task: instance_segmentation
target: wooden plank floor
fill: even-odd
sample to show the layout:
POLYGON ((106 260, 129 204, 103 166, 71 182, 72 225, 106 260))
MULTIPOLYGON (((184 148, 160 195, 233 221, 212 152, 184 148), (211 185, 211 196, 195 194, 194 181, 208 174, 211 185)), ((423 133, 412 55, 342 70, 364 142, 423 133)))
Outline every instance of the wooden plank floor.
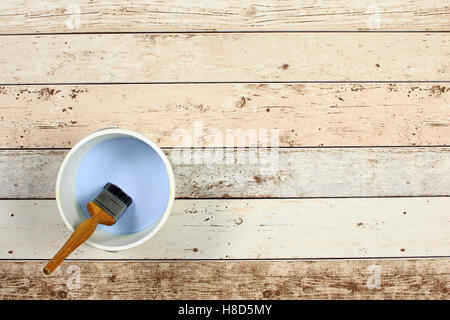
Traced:
POLYGON ((234 82, 289 81, 293 82, 322 81, 450 81, 450 68, 448 62, 450 51, 450 33, 350 33, 299 33, 206 33, 184 34, 165 33, 158 34, 29 35, 17 36, 3 36, 0 45, 0 63, 3 67, 0 76, 0 84, 67 83, 115 83, 234 82))
POLYGON ((39 0, 11 0, 2 5, 2 14, 0 18, 0 30, 1 34, 25 33, 97 32, 150 32, 173 31, 263 31, 282 30, 286 31, 371 30, 379 28, 392 31, 399 30, 449 30, 448 17, 450 10, 445 2, 434 0, 394 0, 377 4, 370 0, 348 0, 344 2, 338 0, 326 1, 304 1, 300 3, 294 0, 280 1, 265 0, 253 1, 246 0, 208 1, 207 5, 204 1, 170 0, 155 3, 143 0, 121 3, 105 0, 96 1, 82 0, 69 3, 48 2, 44 7, 39 0))
POLYGON ((1 111, 0 148, 68 148, 98 128, 118 124, 122 127, 139 131, 166 148, 184 145, 173 132, 175 128, 193 131, 197 123, 205 129, 201 137, 205 146, 221 147, 208 139, 208 128, 222 131, 246 128, 271 130, 283 128, 279 131, 280 147, 319 146, 386 146, 447 145, 450 132, 446 115, 450 114, 450 84, 438 83, 301 83, 195 84, 90 85, 38 86, 32 85, 0 86, 0 105, 1 111), (108 112, 102 112, 104 104, 108 106, 108 112), (162 128, 161 122, 169 124, 162 128), (139 113, 139 118, 131 116, 139 113))
MULTIPOLYGON (((241 199, 176 200, 172 213, 163 229, 150 241, 134 249, 114 253, 100 251, 85 245, 75 252, 70 258, 79 259, 266 259, 363 258, 396 257, 428 257, 447 256, 450 245, 448 234, 448 208, 450 204, 449 197, 416 197, 412 198, 385 198, 305 199, 241 199)), ((0 259, 50 259, 64 240, 70 236, 70 232, 56 215, 57 209, 55 200, 1 200, 0 239, 4 249, 0 252, 0 259)))
POLYGON ((2 288, 0 295, 1 299, 127 299, 367 299, 448 299, 448 295, 450 276, 448 259, 409 259, 407 260, 374 260, 270 261, 174 262, 103 262, 72 261, 63 263, 61 271, 50 277, 41 277, 41 263, 31 262, 8 262, 0 264, 1 280, 11 285, 2 288), (369 276, 380 273, 380 289, 367 284, 369 276), (70 284, 78 274, 81 282, 76 286, 70 284))
POLYGON ((128 3, 80 0, 67 4, 14 0, 0 5, 0 299, 240 299, 450 299, 450 61, 449 6, 436 0, 397 0, 375 4, 369 0, 331 1, 196 1, 174 0, 154 3, 138 0, 128 3), (124 252, 105 252, 83 245, 49 278, 40 270, 70 234, 57 213, 54 190, 57 171, 65 155, 80 139, 97 130, 112 125, 141 132, 159 144, 173 162, 178 192, 173 211, 162 231, 144 245, 124 252), (265 130, 279 139, 276 148, 265 154, 260 141, 248 139, 238 149, 221 152, 226 138, 214 139, 214 134, 246 129, 265 130), (202 165, 180 161, 179 148, 193 143, 180 140, 180 131, 192 133, 200 128, 194 150, 219 155, 217 163, 202 165), (266 154, 268 162, 246 160, 266 154), (72 282, 74 274, 80 281, 76 287, 72 282))
MULTIPOLYGON (((421 196, 449 196, 450 175, 443 175, 450 167, 450 147, 377 147, 375 148, 280 148, 273 154, 269 153, 259 157, 257 148, 223 152, 220 148, 208 149, 205 153, 224 152, 219 163, 186 164, 182 162, 183 151, 179 149, 164 150, 173 163, 178 198, 267 198, 344 197, 421 196), (267 157, 267 165, 261 161, 250 163, 250 154, 254 155, 257 159, 267 157), (234 159, 233 163, 226 164, 227 156, 234 159), (242 155, 242 160, 238 163, 238 152, 242 155)), ((10 186, 0 190, 0 198, 8 199, 29 198, 42 199, 53 198, 58 168, 68 151, 64 150, 19 150, 0 150, 0 167, 4 173, 0 178, 0 184, 10 186)), ((190 155, 193 163, 193 151, 190 155)))

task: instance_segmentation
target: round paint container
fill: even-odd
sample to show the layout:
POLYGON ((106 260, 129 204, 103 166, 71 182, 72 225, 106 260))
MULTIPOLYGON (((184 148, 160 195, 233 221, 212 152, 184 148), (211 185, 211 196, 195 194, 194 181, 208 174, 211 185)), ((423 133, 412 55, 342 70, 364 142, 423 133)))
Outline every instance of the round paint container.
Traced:
POLYGON ((59 212, 66 226, 72 231, 83 221, 89 217, 86 207, 87 203, 93 200, 102 190, 105 184, 109 182, 117 185, 133 199, 133 203, 116 223, 112 226, 99 225, 94 233, 86 243, 96 248, 111 251, 118 251, 131 248, 143 243, 149 239, 162 227, 170 213, 175 198, 175 189, 173 172, 169 161, 161 149, 153 142, 141 134, 126 130, 114 128, 107 128, 94 133, 85 138, 73 147, 64 160, 59 171, 56 184, 56 198, 59 212))

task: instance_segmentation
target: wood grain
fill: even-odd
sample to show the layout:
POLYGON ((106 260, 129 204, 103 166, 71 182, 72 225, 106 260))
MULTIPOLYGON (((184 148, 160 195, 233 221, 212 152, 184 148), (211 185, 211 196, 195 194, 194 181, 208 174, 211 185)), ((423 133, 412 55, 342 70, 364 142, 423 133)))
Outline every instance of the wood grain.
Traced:
MULTIPOLYGON (((82 138, 103 127, 115 125, 142 133, 163 147, 173 147, 185 144, 176 134, 176 130, 184 129, 193 135, 195 128, 200 125, 203 129, 199 138, 206 147, 223 147, 227 130, 249 129, 260 130, 279 130, 279 146, 284 147, 309 146, 341 146, 450 145, 450 86, 445 83, 383 83, 273 84, 247 84, 98 85, 78 86, 0 86, 0 147, 45 148, 73 147, 82 138), (212 133, 218 130, 223 136, 222 142, 212 138, 212 133)), ((247 146, 253 146, 249 140, 247 146)))
MULTIPOLYGON (((117 253, 100 251, 83 244, 51 278, 40 273, 46 261, 24 262, 19 259, 49 259, 70 235, 60 218, 54 200, 0 200, 0 244, 0 299, 268 299, 449 299, 450 259, 378 259, 389 257, 449 257, 450 175, 449 123, 450 39, 448 19, 450 7, 444 2, 416 0, 375 3, 369 0, 329 1, 221 1, 173 0, 151 3, 141 0, 120 4, 106 0, 79 0, 76 5, 15 0, 0 4, 0 148, 69 148, 86 135, 104 126, 117 125, 144 133, 164 147, 180 147, 179 141, 172 136, 177 128, 190 130, 200 120, 206 131, 197 139, 210 147, 222 147, 211 138, 216 129, 280 129, 280 147, 336 146, 340 148, 281 148, 269 164, 248 163, 246 158, 259 148, 227 152, 220 159, 242 155, 245 163, 179 164, 173 156, 178 149, 165 149, 174 163, 178 197, 194 199, 177 200, 168 222, 156 236, 140 247, 117 253), (366 283, 376 269, 381 273, 380 288, 370 290, 366 283), (68 285, 71 270, 80 270, 81 287, 74 288, 68 285), (418 33, 347 33, 338 31, 422 31, 418 33), (307 258, 339 258, 335 260, 301 261, 307 258), (379 258, 375 260, 345 260, 341 258, 379 258), (275 261, 243 261, 238 259, 270 259, 275 261), (83 259, 109 259, 90 263, 83 259), (165 259, 197 261, 160 261, 165 259)), ((67 150, 0 150, 0 199, 53 198, 57 170, 67 150)))
POLYGON ((60 270, 50 277, 40 275, 41 262, 4 262, 0 264, 2 287, 0 291, 0 299, 186 299, 448 299, 450 295, 450 259, 395 260, 273 261, 188 262, 65 262, 60 270), (374 273, 379 274, 380 283, 379 288, 371 286, 374 273))
POLYGON ((0 33, 94 32, 191 31, 259 31, 282 30, 293 31, 346 30, 350 31, 365 30, 449 30, 448 17, 450 10, 445 2, 433 0, 385 1, 375 3, 369 0, 327 1, 275 1, 271 0, 245 1, 232 0, 224 1, 202 1, 172 0, 161 2, 150 2, 142 0, 120 3, 108 0, 95 1, 79 0, 75 2, 49 2, 44 5, 39 1, 10 0, 1 4, 0 33))
MULTIPOLYGON (((195 164, 191 153, 191 164, 173 162, 178 159, 177 149, 164 150, 172 161, 176 184, 176 197, 181 198, 261 198, 284 197, 346 197, 401 196, 431 196, 448 195, 450 181, 450 177, 447 173, 450 166, 450 147, 404 147, 398 148, 286 148, 274 149, 267 152, 267 157, 262 157, 265 153, 258 154, 262 149, 242 149, 224 152, 221 163, 210 164, 204 163, 195 164), (252 155, 256 157, 257 163, 250 163, 252 155), (225 161, 234 158, 234 162, 229 164, 225 161)), ((0 194, 0 198, 54 198, 57 172, 67 150, 0 150, 0 194)), ((202 155, 214 153, 223 149, 206 149, 202 155)))
POLYGON ((241 33, 207 34, 101 34, 79 35, 15 36, 0 36, 0 64, 2 68, 0 84, 61 83, 161 82, 215 82, 308 81, 450 81, 450 33, 355 33, 350 35, 346 33, 241 33))
MULTIPOLYGON (((437 198, 386 198, 324 199, 192 200, 177 200, 167 222, 155 236, 144 244, 135 248, 115 253, 95 249, 87 245, 82 245, 68 259, 272 259, 313 258, 408 257, 450 256, 450 223, 448 216, 450 205, 450 197, 437 198)), ((54 200, 1 200, 0 205, 0 259, 50 259, 71 234, 60 217, 54 200)))

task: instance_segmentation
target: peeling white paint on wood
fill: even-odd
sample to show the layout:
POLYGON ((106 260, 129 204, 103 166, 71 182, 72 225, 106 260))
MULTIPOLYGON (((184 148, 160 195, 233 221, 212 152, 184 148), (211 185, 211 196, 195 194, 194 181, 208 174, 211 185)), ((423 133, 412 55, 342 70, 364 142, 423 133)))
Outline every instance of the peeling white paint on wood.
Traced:
MULTIPOLYGON (((449 6, 439 0, 392 1, 374 4, 372 0, 326 1, 208 1, 174 1, 151 3, 139 0, 119 5, 108 0, 80 0, 72 7, 67 4, 16 0, 0 3, 0 34, 10 34, 0 38, 0 83, 13 85, 0 87, 0 148, 67 148, 99 127, 113 124, 139 131, 166 147, 176 146, 170 139, 173 128, 189 128, 194 121, 201 120, 206 130, 244 128, 281 128, 280 146, 391 146, 438 145, 442 147, 394 148, 280 149, 279 172, 266 173, 259 164, 175 165, 178 197, 197 198, 420 196, 448 195, 450 159, 449 154, 449 93, 449 33, 289 33, 281 31, 413 31, 448 31, 449 6), (112 32, 234 31, 238 33, 31 35, 38 33, 112 32), (287 82, 291 81, 325 83, 219 84, 188 85, 183 82, 287 82), (111 82, 174 82, 170 85, 111 85, 111 82), (415 83, 366 84, 361 81, 411 81, 415 83), (20 83, 55 83, 51 86, 13 86, 20 83), (97 83, 108 85, 62 85, 66 83, 97 83), (429 85, 422 81, 442 81, 429 85), (329 82, 358 82, 350 84, 329 82)), ((449 259, 417 260, 391 260, 168 262, 86 262, 78 259, 193 259, 409 257, 449 256, 449 197, 402 198, 177 200, 167 224, 151 241, 138 248, 114 254, 83 246, 63 266, 79 264, 83 272, 83 289, 66 291, 61 269, 52 277, 42 278, 42 262, 3 262, 0 298, 139 298, 143 299, 244 298, 354 298, 403 299, 448 298, 449 259), (367 267, 381 265, 383 280, 380 290, 366 290, 367 267)), ((54 200, 0 200, 0 259, 49 259, 70 235, 58 215, 54 200)), ((0 198, 54 197, 54 180, 66 150, 0 150, 0 198)))
POLYGON ((78 35, 5 36, 0 38, 0 64, 2 68, 0 84, 48 83, 168 82, 315 81, 448 81, 450 72, 448 57, 450 53, 450 33, 354 33, 350 35, 346 33, 233 33, 207 34, 100 34, 78 35))
MULTIPOLYGON (((249 154, 259 149, 238 150, 244 158, 244 163, 237 163, 237 151, 223 154, 223 163, 215 164, 173 164, 178 198, 260 198, 283 197, 320 197, 425 196, 448 195, 450 180, 450 175, 446 174, 450 167, 450 147, 410 147, 390 148, 280 148, 269 164, 249 163, 249 154), (235 158, 235 162, 229 165, 225 162, 228 155, 235 158)), ((57 172, 67 150, 0 150, 0 183, 3 187, 0 191, 0 198, 53 198, 57 172)), ((164 151, 171 158, 173 149, 164 151)))
MULTIPOLYGON (((138 247, 117 253, 106 252, 83 245, 68 258, 74 259, 228 259, 263 258, 273 259, 284 258, 384 257, 433 256, 448 256, 450 247, 448 214, 450 206, 450 197, 437 198, 319 199, 215 200, 177 200, 166 224, 153 239, 138 247)), ((1 259, 49 259, 71 235, 58 214, 55 200, 0 200, 0 227, 1 259)))
POLYGON ((243 0, 211 0, 207 1, 189 0, 170 0, 154 2, 139 0, 118 3, 110 0, 98 0, 94 2, 87 0, 78 0, 74 2, 48 2, 43 5, 41 1, 8 0, 0 5, 0 33, 91 32, 108 32, 112 31, 127 32, 192 31, 297 31, 340 30, 354 31, 363 30, 449 30, 448 17, 450 10, 445 2, 433 0, 418 0, 402 1, 396 0, 377 2, 366 0, 299 1, 291 0, 284 1, 262 0, 257 1, 243 0))
POLYGON ((181 129, 193 134, 195 124, 199 123, 203 129, 202 141, 204 146, 221 147, 226 143, 223 138, 220 145, 211 137, 213 130, 218 130, 224 137, 227 130, 248 129, 265 130, 270 134, 271 130, 279 129, 280 147, 311 146, 351 146, 450 145, 450 117, 446 116, 450 114, 450 86, 445 83, 385 83, 271 84, 246 84, 98 85, 78 86, 0 86, 0 147, 45 148, 56 148, 71 147, 84 137, 101 128, 115 125, 142 133, 163 147, 180 146, 181 142, 175 131, 181 129))

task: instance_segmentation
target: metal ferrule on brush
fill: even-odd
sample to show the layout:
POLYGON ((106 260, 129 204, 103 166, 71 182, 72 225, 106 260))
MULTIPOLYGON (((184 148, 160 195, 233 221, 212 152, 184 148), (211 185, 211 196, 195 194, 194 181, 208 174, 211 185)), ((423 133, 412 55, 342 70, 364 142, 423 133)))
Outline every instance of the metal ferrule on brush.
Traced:
POLYGON ((93 200, 94 205, 95 204, 103 210, 114 218, 116 223, 122 215, 130 204, 122 202, 117 196, 116 190, 112 191, 116 193, 116 195, 110 192, 111 188, 116 187, 111 184, 107 184, 104 188, 102 192, 93 200))
POLYGON ((110 226, 116 223, 129 206, 130 207, 133 201, 131 197, 118 187, 111 183, 107 183, 99 195, 92 201, 88 203, 86 207, 91 217, 79 224, 69 239, 57 253, 47 264, 42 271, 48 275, 54 271, 68 255, 89 238, 95 231, 98 224, 102 224, 110 226))

